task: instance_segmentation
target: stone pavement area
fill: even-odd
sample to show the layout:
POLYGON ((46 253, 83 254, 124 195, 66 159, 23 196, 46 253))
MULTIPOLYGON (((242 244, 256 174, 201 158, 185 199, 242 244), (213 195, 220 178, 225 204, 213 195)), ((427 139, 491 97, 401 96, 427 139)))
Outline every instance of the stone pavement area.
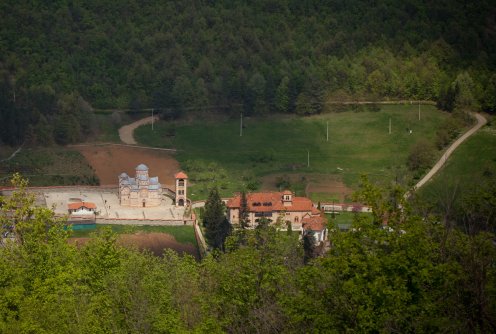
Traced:
POLYGON ((161 205, 157 207, 144 208, 140 207, 138 208, 123 206, 120 205, 117 193, 109 192, 93 191, 84 189, 77 191, 78 190, 68 191, 67 190, 55 191, 51 190, 43 193, 48 208, 54 208, 54 212, 61 215, 68 214, 67 203, 82 201, 96 203, 97 217, 111 219, 137 219, 150 220, 157 219, 166 220, 183 219, 184 213, 184 207, 175 207, 172 200, 168 197, 164 196, 161 205))

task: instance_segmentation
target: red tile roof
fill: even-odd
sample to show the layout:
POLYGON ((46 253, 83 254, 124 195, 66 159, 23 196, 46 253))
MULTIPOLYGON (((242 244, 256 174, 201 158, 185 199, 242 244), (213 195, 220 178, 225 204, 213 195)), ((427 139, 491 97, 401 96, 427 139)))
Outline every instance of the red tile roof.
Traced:
POLYGON ((96 205, 94 203, 90 202, 77 202, 73 203, 69 203, 68 205, 68 209, 73 210, 77 210, 81 208, 81 207, 85 207, 89 209, 96 209, 96 205))
MULTIPOLYGON (((259 193, 250 193, 246 194, 247 199, 248 209, 251 212, 287 211, 305 211, 314 213, 315 209, 310 199, 303 197, 293 197, 290 205, 284 205, 282 200, 284 192, 261 192, 259 193)), ((229 208, 240 208, 241 196, 242 195, 238 194, 227 202, 226 206, 229 208)))
POLYGON ((182 172, 177 172, 179 173, 175 174, 175 178, 178 179, 187 179, 188 177, 186 173, 185 175, 185 173, 181 171, 182 172))
POLYGON ((313 215, 317 215, 321 214, 321 210, 320 212, 317 208, 313 207, 312 209, 312 213, 313 215))
POLYGON ((305 230, 317 231, 321 231, 325 229, 326 225, 326 219, 320 216, 315 216, 317 217, 306 217, 302 219, 302 225, 305 230))

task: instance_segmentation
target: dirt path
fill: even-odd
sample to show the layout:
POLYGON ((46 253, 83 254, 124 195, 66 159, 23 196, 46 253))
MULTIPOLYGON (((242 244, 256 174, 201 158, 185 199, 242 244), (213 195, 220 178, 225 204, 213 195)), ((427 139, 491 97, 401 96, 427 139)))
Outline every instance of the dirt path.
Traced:
POLYGON ((10 157, 7 158, 0 161, 1 162, 8 161, 15 157, 22 149, 23 145, 21 145, 16 151, 12 153, 10 157))
POLYGON ((152 120, 156 121, 160 118, 157 116, 151 116, 144 118, 130 124, 124 126, 119 129, 119 134, 121 141, 127 144, 136 145, 137 143, 134 138, 133 134, 135 129, 140 126, 143 125, 152 123, 152 120))
MULTIPOLYGON (((450 155, 454 152, 456 148, 477 131, 483 126, 487 123, 486 118, 481 115, 477 113, 478 114, 473 114, 477 120, 477 124, 475 125, 453 143, 449 147, 440 159, 424 177, 416 184, 414 188, 415 190, 421 187, 433 177, 441 168, 446 162, 450 155)), ((407 192, 406 197, 410 196, 407 192)))

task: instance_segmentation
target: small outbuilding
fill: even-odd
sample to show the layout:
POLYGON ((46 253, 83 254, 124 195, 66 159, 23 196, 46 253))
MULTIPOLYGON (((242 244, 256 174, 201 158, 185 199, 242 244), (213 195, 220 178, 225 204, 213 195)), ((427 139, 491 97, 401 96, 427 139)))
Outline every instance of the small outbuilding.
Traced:
POLYGON ((327 221, 324 217, 320 216, 307 216, 302 219, 302 223, 303 235, 309 234, 313 236, 317 244, 318 244, 327 240, 327 233, 328 233, 326 225, 327 225, 327 221))
POLYGON ((90 202, 86 202, 82 202, 69 203, 68 206, 68 211, 70 215, 95 215, 96 213, 96 207, 95 203, 90 202))

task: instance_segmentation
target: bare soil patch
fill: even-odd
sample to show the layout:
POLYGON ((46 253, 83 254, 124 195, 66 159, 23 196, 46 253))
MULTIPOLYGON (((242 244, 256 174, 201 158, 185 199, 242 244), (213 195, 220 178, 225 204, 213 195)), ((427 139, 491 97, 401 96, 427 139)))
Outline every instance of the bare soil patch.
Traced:
POLYGON ((308 178, 307 193, 328 193, 335 194, 339 195, 343 197, 351 195, 355 191, 343 183, 340 176, 335 175, 316 174, 312 175, 309 175, 308 178))
MULTIPOLYGON (((176 241, 174 237, 166 233, 147 233, 140 232, 133 234, 119 234, 117 240, 118 244, 127 248, 131 248, 141 250, 148 250, 157 256, 162 256, 164 252, 164 249, 172 249, 182 255, 185 254, 191 255, 197 258, 199 257, 198 252, 195 246, 191 244, 182 244, 176 241)), ((87 238, 70 238, 69 242, 76 245, 81 246, 89 242, 92 238, 85 237, 87 238)))
POLYGON ((174 174, 180 170, 178 161, 168 152, 143 148, 110 145, 106 146, 98 146, 86 146, 74 147, 79 150, 94 169, 100 181, 100 185, 116 185, 118 181, 118 175, 125 172, 132 176, 135 174, 135 167, 141 163, 146 164, 150 170, 150 176, 158 176, 161 183, 173 189, 174 181, 174 174))

